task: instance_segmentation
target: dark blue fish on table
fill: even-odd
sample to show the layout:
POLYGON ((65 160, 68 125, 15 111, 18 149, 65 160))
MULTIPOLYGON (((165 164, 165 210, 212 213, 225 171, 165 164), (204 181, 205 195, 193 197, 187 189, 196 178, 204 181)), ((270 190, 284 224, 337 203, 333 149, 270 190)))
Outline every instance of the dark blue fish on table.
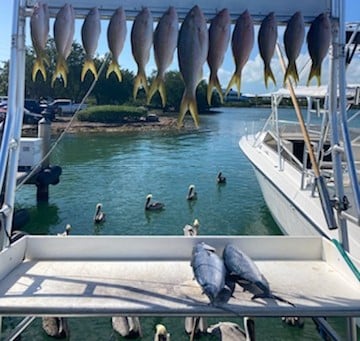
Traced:
POLYGON ((228 281, 226 277, 226 269, 223 261, 216 253, 215 248, 203 242, 202 242, 195 245, 192 252, 191 266, 192 266, 195 278, 212 304, 217 304, 226 303, 232 295, 235 286, 234 282, 228 281))
POLYGON ((267 280, 260 271, 253 260, 246 254, 243 251, 231 244, 227 244, 223 252, 223 258, 226 269, 230 278, 246 290, 254 294, 252 300, 259 298, 268 298, 275 299, 288 304, 295 306, 294 304, 272 293, 269 284, 267 280))

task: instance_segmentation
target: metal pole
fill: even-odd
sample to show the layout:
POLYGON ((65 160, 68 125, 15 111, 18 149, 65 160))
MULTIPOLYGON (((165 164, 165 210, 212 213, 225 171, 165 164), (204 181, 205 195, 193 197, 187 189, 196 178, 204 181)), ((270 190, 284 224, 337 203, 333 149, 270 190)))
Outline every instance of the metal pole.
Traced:
MULTIPOLYGON (((4 201, 4 205, 9 208, 5 221, 5 230, 8 237, 11 233, 11 229, 13 216, 15 198, 16 180, 19 152, 23 114, 24 100, 25 68, 25 25, 24 4, 24 0, 19 0, 18 7, 16 11, 18 18, 14 17, 17 27, 13 38, 15 39, 14 48, 16 56, 15 60, 16 64, 15 65, 13 60, 10 61, 12 68, 17 68, 16 79, 12 79, 9 83, 10 92, 12 97, 9 105, 11 110, 7 113, 13 116, 12 128, 9 136, 11 140, 8 158, 6 183, 4 201), (10 107, 14 105, 14 110, 10 107), (15 87, 15 89, 10 88, 15 87)), ((4 238, 2 248, 7 247, 10 242, 8 238, 4 238)))

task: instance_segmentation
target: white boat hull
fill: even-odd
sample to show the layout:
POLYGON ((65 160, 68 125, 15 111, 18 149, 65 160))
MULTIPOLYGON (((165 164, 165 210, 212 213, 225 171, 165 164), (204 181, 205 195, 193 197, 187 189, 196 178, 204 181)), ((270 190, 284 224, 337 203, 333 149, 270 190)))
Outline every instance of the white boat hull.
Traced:
MULTIPOLYGON (((241 149, 252 164, 265 201, 274 219, 284 234, 295 236, 302 236, 320 235, 330 239, 334 239, 341 240, 339 233, 340 229, 332 230, 328 229, 319 198, 316 194, 312 196, 310 184, 305 191, 300 189, 301 177, 301 173, 288 163, 283 163, 283 169, 279 170, 279 164, 278 154, 264 143, 260 143, 254 144, 255 138, 254 136, 241 137, 239 144, 241 149)), ((353 223, 348 221, 348 229, 350 249, 350 254, 355 258, 360 259, 360 227, 353 223)), ((257 141, 261 141, 260 137, 257 141)))

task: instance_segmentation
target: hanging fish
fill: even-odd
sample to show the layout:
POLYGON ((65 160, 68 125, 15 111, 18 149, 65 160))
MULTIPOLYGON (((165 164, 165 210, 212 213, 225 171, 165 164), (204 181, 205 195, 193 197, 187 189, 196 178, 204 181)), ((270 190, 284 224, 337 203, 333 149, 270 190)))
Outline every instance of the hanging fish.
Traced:
POLYGON ((154 32, 154 54, 157 67, 157 75, 152 83, 148 94, 147 101, 148 105, 150 103, 151 99, 157 90, 159 90, 162 102, 162 106, 165 107, 166 101, 166 96, 165 83, 164 79, 166 70, 171 63, 173 59, 174 52, 176 48, 178 36, 178 16, 174 7, 170 6, 160 19, 154 32))
POLYGON ((322 13, 314 19, 309 29, 307 36, 307 42, 309 54, 312 61, 311 68, 307 83, 307 87, 309 85, 310 81, 313 77, 316 77, 318 86, 322 85, 321 84, 321 64, 327 53, 329 48, 331 37, 331 23, 327 13, 322 13))
POLYGON ((225 93, 225 97, 228 94, 232 86, 235 85, 237 86, 238 96, 240 96, 241 80, 241 76, 242 70, 249 58, 252 49, 254 44, 254 26, 252 18, 248 10, 245 10, 239 17, 236 21, 232 37, 232 50, 233 56, 235 63, 235 71, 229 83, 225 93))
POLYGON ((180 72, 184 80, 185 88, 180 107, 180 111, 178 119, 178 127, 182 124, 185 114, 189 111, 193 118, 196 127, 199 127, 199 118, 196 97, 196 89, 202 77, 202 68, 207 58, 209 42, 208 32, 205 18, 200 8, 196 4, 187 14, 182 24, 179 32, 178 47, 178 57, 180 72))
POLYGON ((260 55, 263 60, 264 64, 264 74, 265 86, 268 87, 268 78, 272 79, 276 86, 276 81, 271 68, 270 63, 274 53, 277 40, 277 23, 276 18, 273 12, 269 13, 263 20, 260 27, 258 35, 258 42, 260 55))
POLYGON ((33 66, 32 75, 32 80, 35 81, 38 70, 42 75, 45 82, 46 79, 46 72, 44 63, 49 67, 49 61, 46 55, 46 44, 48 39, 49 29, 49 13, 47 4, 40 2, 34 7, 33 13, 30 19, 30 28, 32 43, 36 54, 36 58, 33 66))
POLYGON ((223 62, 225 53, 227 49, 230 38, 230 28, 231 20, 230 15, 228 9, 222 9, 212 20, 209 29, 209 47, 207 59, 210 71, 209 82, 207 89, 207 101, 210 107, 211 103, 212 91, 214 86, 218 92, 220 97, 221 103, 223 103, 223 96, 221 86, 217 74, 218 70, 223 62))
POLYGON ((55 81, 58 76, 63 78, 64 86, 65 88, 67 85, 67 77, 68 69, 66 61, 71 52, 74 34, 75 26, 75 14, 72 5, 66 4, 59 10, 55 19, 54 26, 54 36, 55 44, 57 52, 57 60, 55 72, 53 75, 51 85, 53 86, 55 81))
POLYGON ((81 81, 85 81, 84 80, 86 73, 90 70, 93 74, 96 80, 98 79, 98 75, 93 59, 96 51, 101 30, 100 15, 98 8, 95 7, 90 10, 85 19, 81 29, 82 43, 86 54, 84 63, 81 74, 81 81))
POLYGON ((296 60, 300 53, 301 49, 304 39, 305 33, 305 29, 304 20, 302 14, 298 11, 292 16, 287 24, 284 34, 284 40, 285 52, 288 59, 288 65, 284 77, 284 84, 289 76, 292 76, 295 82, 295 83, 299 82, 299 77, 296 65, 296 60))
POLYGON ((108 45, 111 52, 112 59, 110 63, 106 75, 107 79, 112 72, 115 73, 119 81, 122 81, 121 71, 119 66, 118 61, 119 56, 123 49, 127 32, 126 19, 125 10, 120 6, 114 13, 111 18, 108 26, 107 35, 108 45))
POLYGON ((145 67, 149 60, 150 55, 150 51, 153 40, 153 19, 151 13, 149 9, 145 7, 141 11, 136 17, 133 23, 131 34, 131 43, 132 53, 136 62, 138 67, 138 71, 134 81, 133 98, 136 99, 137 93, 139 89, 142 85, 147 95, 148 89, 145 70, 145 67))

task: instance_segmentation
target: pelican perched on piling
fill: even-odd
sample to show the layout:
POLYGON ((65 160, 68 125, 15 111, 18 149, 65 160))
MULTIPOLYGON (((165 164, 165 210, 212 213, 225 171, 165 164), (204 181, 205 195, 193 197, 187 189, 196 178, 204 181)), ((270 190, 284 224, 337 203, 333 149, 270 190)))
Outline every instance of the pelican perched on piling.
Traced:
POLYGON ((156 330, 154 337, 154 341, 170 341, 170 333, 168 333, 166 328, 165 326, 161 324, 157 324, 155 328, 156 330))
POLYGON ((197 192, 195 190, 195 185, 191 184, 193 185, 190 185, 188 189, 187 200, 196 200, 197 198, 197 192))
POLYGON ((198 235, 199 228, 200 224, 198 220, 199 219, 195 219, 192 225, 186 224, 183 229, 184 235, 185 236, 194 236, 198 235))
POLYGON ((103 207, 101 203, 98 203, 96 206, 94 217, 94 223, 101 223, 105 221, 105 214, 102 210, 102 206, 103 207))
POLYGON ((221 171, 220 171, 217 176, 217 183, 221 184, 226 183, 226 177, 223 176, 221 171))
POLYGON ((255 324, 254 320, 248 317, 243 317, 244 325, 244 330, 238 324, 231 322, 220 322, 207 328, 207 331, 209 334, 219 336, 219 340, 250 341, 255 340, 255 324))
POLYGON ((161 210, 166 206, 163 203, 159 202, 151 202, 152 196, 152 194, 148 194, 146 198, 145 209, 146 210, 161 210))

